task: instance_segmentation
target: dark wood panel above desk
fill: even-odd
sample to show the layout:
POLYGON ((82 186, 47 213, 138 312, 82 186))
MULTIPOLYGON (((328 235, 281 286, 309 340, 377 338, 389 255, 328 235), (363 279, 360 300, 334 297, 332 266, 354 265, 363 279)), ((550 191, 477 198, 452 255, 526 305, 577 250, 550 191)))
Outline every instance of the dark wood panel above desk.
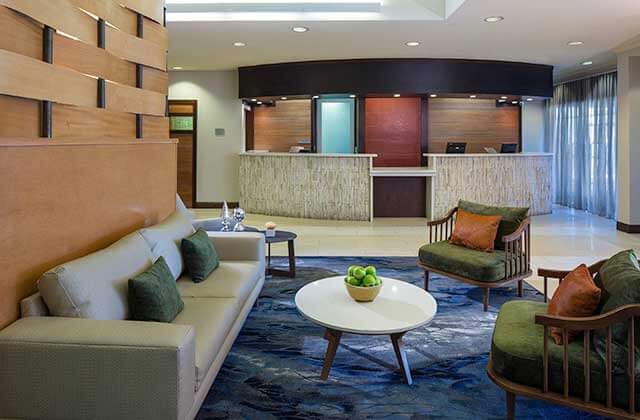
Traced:
POLYGON ((374 199, 373 207, 374 217, 425 217, 426 213, 426 197, 427 191, 426 186, 427 178, 423 177, 374 177, 374 191, 373 195, 374 199))

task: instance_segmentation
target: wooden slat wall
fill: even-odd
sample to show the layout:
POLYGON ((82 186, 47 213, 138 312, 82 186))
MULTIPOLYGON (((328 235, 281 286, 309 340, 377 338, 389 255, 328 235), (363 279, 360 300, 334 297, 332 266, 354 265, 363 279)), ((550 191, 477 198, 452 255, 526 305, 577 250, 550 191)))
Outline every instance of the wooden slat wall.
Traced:
POLYGON ((428 100, 428 151, 432 153, 445 153, 447 142, 467 142, 466 153, 485 153, 484 147, 492 147, 499 152, 502 143, 520 143, 520 112, 518 107, 512 106, 496 107, 495 100, 477 99, 438 98, 428 100))
POLYGON ((253 134, 254 142, 254 148, 257 150, 268 150, 272 152, 288 152, 291 146, 299 146, 298 141, 303 140, 311 140, 311 100, 288 100, 286 101, 279 101, 275 107, 257 106, 253 108, 254 118, 254 130, 253 134))
POLYGON ((158 222, 174 210, 177 174, 177 141, 169 139, 169 121, 166 115, 168 80, 166 69, 167 33, 164 24, 164 0, 0 0, 0 195, 3 203, 0 207, 0 266, 7 267, 0 281, 0 329, 18 318, 19 300, 34 292, 37 278, 45 270, 57 264, 101 248, 136 228, 158 222), (52 52, 47 63, 45 53, 52 52))

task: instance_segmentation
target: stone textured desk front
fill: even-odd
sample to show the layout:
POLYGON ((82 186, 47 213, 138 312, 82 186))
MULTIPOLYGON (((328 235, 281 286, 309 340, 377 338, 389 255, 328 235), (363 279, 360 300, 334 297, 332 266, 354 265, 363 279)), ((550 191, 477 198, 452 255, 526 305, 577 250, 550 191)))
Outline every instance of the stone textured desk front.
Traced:
POLYGON ((371 200, 372 194, 372 183, 370 173, 374 154, 316 154, 258 153, 240 153, 240 203, 247 212, 279 216, 306 218, 369 221, 372 216, 371 200))
POLYGON ((432 182, 431 203, 431 217, 436 219, 443 216, 462 199, 492 205, 530 207, 529 215, 549 214, 552 210, 551 190, 553 153, 524 153, 522 154, 424 154, 428 159, 428 167, 436 171, 432 182))

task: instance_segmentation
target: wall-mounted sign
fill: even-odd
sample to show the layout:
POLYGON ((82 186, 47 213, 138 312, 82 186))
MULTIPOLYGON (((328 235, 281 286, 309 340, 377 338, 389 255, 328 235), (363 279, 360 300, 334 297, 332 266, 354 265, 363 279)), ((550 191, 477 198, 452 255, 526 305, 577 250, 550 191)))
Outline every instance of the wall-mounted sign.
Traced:
POLYGON ((170 116, 170 131, 193 131, 193 116, 170 116))

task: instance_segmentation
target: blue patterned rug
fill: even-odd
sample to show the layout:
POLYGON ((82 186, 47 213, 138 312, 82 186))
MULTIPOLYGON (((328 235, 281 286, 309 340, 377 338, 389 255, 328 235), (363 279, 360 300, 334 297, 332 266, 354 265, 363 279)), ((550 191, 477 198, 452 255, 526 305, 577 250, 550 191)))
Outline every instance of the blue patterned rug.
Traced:
MULTIPOLYGON (((506 413, 504 392, 492 383, 485 372, 493 327, 499 306, 506 301, 516 299, 515 286, 492 290, 489 313, 482 312, 482 290, 446 278, 431 275, 430 291, 438 302, 438 312, 432 323, 406 334, 403 340, 415 384, 409 386, 402 383, 389 337, 343 335, 329 378, 326 382, 319 379, 326 347, 322 328, 305 319, 297 312, 294 302, 295 293, 305 284, 321 278, 344 273, 350 264, 376 265, 380 275, 404 280, 418 285, 422 284, 423 272, 417 268, 415 258, 400 257, 388 258, 338 258, 306 257, 298 259, 296 279, 276 277, 267 279, 258 306, 250 314, 197 416, 199 420, 234 418, 257 419, 280 418, 308 419, 313 418, 445 418, 468 419, 504 418, 506 413)), ((516 413, 518 419, 561 419, 596 418, 577 411, 533 400, 517 397, 516 413)), ((524 299, 541 300, 543 296, 527 285, 524 299)), ((275 259, 276 264, 285 260, 275 259)))

